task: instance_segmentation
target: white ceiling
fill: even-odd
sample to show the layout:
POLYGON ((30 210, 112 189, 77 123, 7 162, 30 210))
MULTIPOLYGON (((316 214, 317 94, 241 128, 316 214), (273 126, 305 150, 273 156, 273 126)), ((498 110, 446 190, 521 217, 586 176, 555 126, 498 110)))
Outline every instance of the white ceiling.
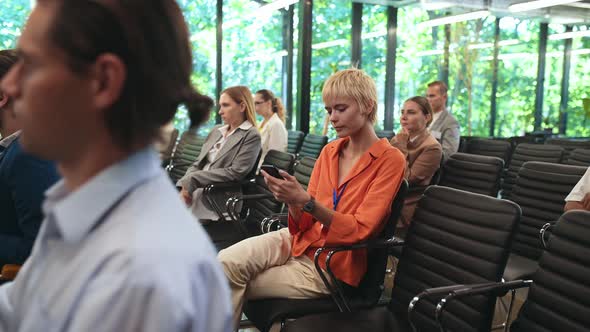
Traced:
POLYGON ((486 9, 491 11, 493 15, 500 17, 508 16, 535 19, 543 22, 567 24, 590 24, 590 0, 586 0, 568 4, 555 6, 523 12, 515 13, 511 12, 508 7, 513 4, 528 2, 523 0, 465 0, 461 1, 453 0, 353 0, 357 2, 372 4, 389 5, 397 7, 414 6, 420 6, 425 9, 449 6, 440 10, 452 14, 457 14, 477 10, 486 9))

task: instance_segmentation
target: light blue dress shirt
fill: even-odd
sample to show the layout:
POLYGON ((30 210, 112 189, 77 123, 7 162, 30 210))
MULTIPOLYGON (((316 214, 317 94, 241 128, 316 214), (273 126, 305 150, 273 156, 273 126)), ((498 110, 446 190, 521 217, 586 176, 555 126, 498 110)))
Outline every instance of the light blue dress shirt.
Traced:
POLYGON ((216 253, 205 232, 183 204, 167 175, 160 167, 156 152, 149 147, 104 170, 74 192, 68 192, 61 181, 47 191, 43 209, 46 216, 30 256, 14 282, 0 287, 0 331, 20 332, 87 331, 192 331, 214 332, 232 330, 230 294, 225 276, 216 258, 216 253))

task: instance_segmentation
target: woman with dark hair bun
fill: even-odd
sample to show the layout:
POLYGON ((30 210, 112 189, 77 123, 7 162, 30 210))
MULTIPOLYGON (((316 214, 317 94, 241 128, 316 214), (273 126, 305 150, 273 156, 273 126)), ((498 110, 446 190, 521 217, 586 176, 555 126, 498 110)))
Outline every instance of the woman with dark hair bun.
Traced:
POLYGON ((178 197, 178 193, 161 165, 153 144, 162 126, 171 121, 180 105, 186 105, 194 121, 203 121, 214 102, 209 97, 199 94, 191 84, 192 58, 188 30, 179 6, 172 0, 37 0, 18 42, 18 60, 0 82, 0 90, 13 101, 14 112, 22 127, 21 138, 23 151, 56 162, 63 179, 47 190, 42 207, 44 218, 31 253, 14 281, 0 287, 0 331, 183 331, 228 332, 232 330, 229 291, 226 279, 216 258, 216 251, 206 233, 178 197))

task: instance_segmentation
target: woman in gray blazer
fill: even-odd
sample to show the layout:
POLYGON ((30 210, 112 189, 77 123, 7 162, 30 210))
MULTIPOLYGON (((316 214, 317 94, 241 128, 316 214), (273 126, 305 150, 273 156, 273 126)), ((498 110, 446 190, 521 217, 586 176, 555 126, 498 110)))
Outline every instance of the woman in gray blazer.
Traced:
POLYGON ((225 89, 221 94, 219 102, 220 107, 219 113, 225 125, 215 126, 210 132, 195 163, 189 168, 184 176, 176 183, 181 189, 180 195, 183 200, 191 209, 194 215, 200 219, 216 220, 220 218, 205 199, 203 199, 203 190, 207 185, 216 183, 235 184, 221 189, 214 193, 215 201, 220 207, 224 207, 226 199, 241 192, 240 181, 244 179, 254 168, 261 149, 261 139, 256 126, 253 97, 249 89, 244 86, 236 86, 225 89))

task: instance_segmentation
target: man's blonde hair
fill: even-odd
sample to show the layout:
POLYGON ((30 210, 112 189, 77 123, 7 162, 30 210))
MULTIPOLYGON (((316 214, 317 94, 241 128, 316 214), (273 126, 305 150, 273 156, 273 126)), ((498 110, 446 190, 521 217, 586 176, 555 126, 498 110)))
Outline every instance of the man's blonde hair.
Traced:
POLYGON ((330 76, 324 84, 322 92, 322 96, 323 100, 335 97, 349 97, 356 101, 362 111, 367 113, 367 117, 372 123, 376 123, 377 109, 377 90, 374 80, 363 71, 355 68, 351 68, 337 72, 330 76))

